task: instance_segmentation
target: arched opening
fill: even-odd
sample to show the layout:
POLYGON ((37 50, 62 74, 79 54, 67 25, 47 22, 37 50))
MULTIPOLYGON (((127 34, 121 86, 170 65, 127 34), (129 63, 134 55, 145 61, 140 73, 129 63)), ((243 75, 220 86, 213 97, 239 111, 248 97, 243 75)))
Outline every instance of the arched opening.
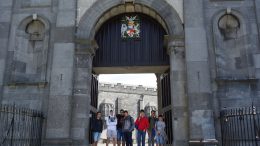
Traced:
MULTIPOLYGON (((75 95, 72 117, 76 121, 83 119, 77 116, 79 113, 87 116, 83 118, 89 119, 88 115, 93 116, 97 110, 98 86, 95 74, 138 73, 156 73, 158 88, 158 95, 162 95, 162 91, 168 91, 164 96, 168 96, 162 101, 158 102, 161 107, 158 109, 167 116, 169 128, 168 126, 169 132, 173 132, 169 138, 169 143, 175 144, 180 142, 186 144, 188 140, 188 125, 186 104, 187 105, 185 93, 185 83, 186 85, 184 74, 185 70, 184 51, 184 34, 182 22, 178 14, 174 8, 165 1, 138 0, 133 3, 125 3, 120 0, 108 0, 104 1, 96 1, 90 9, 86 11, 84 15, 80 19, 77 29, 77 40, 76 38, 77 48, 75 51, 75 59, 76 63, 74 85, 75 95), (101 49, 100 45, 96 39, 98 32, 105 23, 110 21, 114 17, 125 14, 135 14, 145 15, 147 19, 153 20, 155 23, 159 24, 160 28, 166 32, 167 37, 161 36, 162 40, 161 49, 156 50, 164 51, 165 55, 170 60, 165 64, 149 64, 149 61, 142 65, 137 66, 130 62, 127 66, 118 65, 116 66, 98 66, 93 61, 101 49), (169 104, 172 98, 176 99, 178 105, 169 104), (173 110, 178 107, 178 114, 175 116, 173 110), (84 105, 81 99, 92 104, 84 105), (174 93, 169 91, 173 87, 175 87, 174 93), (171 116, 175 118, 175 121, 171 120, 171 116), (92 83, 91 91, 88 89, 92 83), (171 75, 176 74, 176 78, 171 75), (176 139, 171 139, 174 135, 176 139), (163 86, 168 88, 164 90, 163 86), (163 101, 164 106, 161 105, 163 101)), ((90 121, 87 121, 86 125, 79 126, 76 122, 72 123, 72 136, 76 139, 84 139, 88 137, 87 142, 91 142, 91 136, 88 132, 84 135, 77 135, 78 129, 88 129, 91 125, 90 121)), ((132 43, 133 47, 138 39, 129 40, 132 43)), ((108 55, 113 52, 108 52, 104 55, 108 55)))
MULTIPOLYGON (((139 105, 143 100, 140 94, 140 102, 136 102, 136 105, 131 105, 132 107, 141 108, 136 110, 138 114, 141 109, 148 111, 159 107, 157 114, 163 114, 167 125, 166 132, 169 139, 168 144, 172 144, 173 137, 172 120, 172 110, 161 110, 171 106, 170 77, 169 73, 170 65, 169 57, 165 43, 165 37, 167 34, 167 30, 155 19, 145 14, 139 13, 125 13, 113 17, 103 23, 97 32, 95 38, 98 48, 93 59, 93 64, 92 68, 93 74, 92 83, 95 83, 92 85, 93 93, 97 93, 97 89, 103 87, 96 84, 98 74, 118 74, 141 73, 152 73, 156 74, 157 80, 157 87, 161 92, 157 92, 156 96, 158 97, 156 103, 158 103, 157 107, 151 106, 143 107, 139 105)), ((101 103, 100 105, 95 105, 98 111, 106 111, 102 114, 106 115, 108 111, 104 110, 105 105, 110 105, 114 107, 124 107, 127 109, 131 108, 119 104, 123 104, 126 102, 131 102, 131 98, 134 99, 134 94, 133 97, 129 97, 126 101, 118 103, 118 101, 111 102, 119 105, 111 105, 111 103, 101 103)), ((91 94, 95 96, 91 98, 97 102, 98 94, 91 94)), ((123 86, 118 84, 113 87, 115 88, 120 88, 123 86)), ((141 90, 140 86, 135 90, 141 90)), ((144 98, 147 100, 153 100, 155 99, 150 99, 144 98)), ((133 115, 136 119, 138 115, 133 115)), ((106 98, 113 98, 109 96, 106 98)), ((110 107, 105 109, 111 109, 110 107)))
MULTIPOLYGON (((164 39, 166 32, 162 26, 158 22, 147 15, 139 13, 127 13, 116 16, 105 22, 95 35, 95 39, 99 47, 97 51, 93 60, 93 71, 97 74, 104 73, 102 74, 113 73, 164 73, 169 67, 169 57, 167 53, 167 50, 164 45, 164 39), (138 17, 138 20, 133 20, 136 24, 134 25, 139 26, 136 30, 134 27, 136 26, 128 26, 123 21, 128 18, 130 19, 130 17, 138 17), (128 36, 127 31, 138 31, 138 37, 132 36, 128 36), (123 28, 126 25, 127 29, 123 28)), ((130 24, 131 22, 126 20, 130 24)))

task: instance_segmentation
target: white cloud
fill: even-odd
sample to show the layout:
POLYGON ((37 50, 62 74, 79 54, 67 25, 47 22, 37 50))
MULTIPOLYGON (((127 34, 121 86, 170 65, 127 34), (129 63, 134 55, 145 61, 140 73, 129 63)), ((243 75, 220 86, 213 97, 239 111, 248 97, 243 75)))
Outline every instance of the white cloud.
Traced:
POLYGON ((99 82, 118 83, 133 85, 141 85, 149 87, 157 87, 157 83, 155 74, 101 74, 103 75, 99 75, 99 82))

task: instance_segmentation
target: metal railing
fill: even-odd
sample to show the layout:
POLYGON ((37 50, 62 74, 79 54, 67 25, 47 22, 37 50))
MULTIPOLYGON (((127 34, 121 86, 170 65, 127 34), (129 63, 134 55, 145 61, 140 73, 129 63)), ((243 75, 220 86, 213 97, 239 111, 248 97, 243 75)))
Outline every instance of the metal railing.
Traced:
POLYGON ((254 106, 250 107, 224 110, 220 112, 221 129, 222 137, 222 146, 260 146, 260 110, 259 110, 254 106))
POLYGON ((41 144, 42 127, 43 119, 43 115, 42 113, 38 111, 25 108, 18 108, 14 105, 10 106, 11 105, 0 105, 0 146, 40 146, 41 144))

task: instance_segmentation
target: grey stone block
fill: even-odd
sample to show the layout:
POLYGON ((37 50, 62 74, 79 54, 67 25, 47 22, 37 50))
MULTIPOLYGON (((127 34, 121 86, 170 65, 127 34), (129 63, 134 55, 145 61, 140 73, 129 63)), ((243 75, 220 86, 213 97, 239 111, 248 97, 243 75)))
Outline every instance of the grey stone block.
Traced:
POLYGON ((0 59, 4 59, 6 57, 7 47, 8 39, 7 38, 5 39, 0 39, 0 45, 1 43, 0 52, 0 59))
POLYGON ((0 0, 0 7, 11 7, 13 3, 13 0, 0 0))
POLYGON ((62 42, 65 43, 70 43, 74 41, 75 27, 58 27, 53 30, 54 31, 53 33, 55 42, 62 43, 62 42))
POLYGON ((0 22, 0 33, 1 31, 0 35, 0 39, 2 39, 5 38, 3 39, 8 38, 9 34, 10 23, 6 22, 0 22))
POLYGON ((58 27, 72 27, 74 26, 76 21, 75 14, 75 10, 66 11, 62 10, 63 11, 59 11, 58 13, 56 25, 58 27))
POLYGON ((171 88, 171 94, 172 92, 171 96, 173 103, 171 103, 175 106, 186 106, 187 102, 186 89, 186 82, 184 81, 170 81, 174 84, 170 85, 174 87, 171 88))
POLYGON ((44 7, 51 6, 52 2, 52 0, 46 0, 42 1, 36 0, 23 0, 21 4, 22 7, 44 7))
POLYGON ((46 138, 69 138, 70 136, 70 129, 71 111, 71 96, 50 96, 49 103, 48 111, 47 122, 46 138))
POLYGON ((206 92, 210 93, 211 91, 210 79, 210 75, 208 66, 209 66, 208 62, 187 62, 187 76, 188 92, 191 93, 202 92, 206 92))
POLYGON ((200 27, 196 28, 186 28, 185 34, 186 38, 185 40, 186 56, 186 60, 189 61, 207 61, 208 59, 208 51, 207 47, 206 32, 204 28, 200 27))
POLYGON ((254 60, 255 68, 260 69, 260 54, 254 54, 254 60))
POLYGON ((69 10, 74 9, 75 11, 76 7, 75 6, 76 2, 71 0, 61 0, 57 1, 59 2, 59 10, 69 10))
POLYGON ((190 27, 194 27, 196 26, 200 27, 204 25, 203 16, 203 0, 198 0, 194 1, 190 0, 184 0, 184 15, 185 13, 184 18, 185 26, 186 28, 190 27))
POLYGON ((74 59, 74 47, 75 49, 74 43, 56 43, 54 44, 53 61, 53 66, 54 70, 56 68, 70 68, 72 69, 74 62, 73 63, 74 59))
POLYGON ((52 72, 51 77, 50 94, 53 95, 71 95, 73 90, 72 88, 73 78, 73 69, 71 68, 55 68, 52 72))
POLYGON ((213 117, 213 111, 209 110, 195 110, 191 112, 190 125, 191 128, 190 133, 190 139, 214 139, 215 137, 215 133, 213 117))
MULTIPOLYGON (((85 139, 86 136, 86 132, 85 128, 73 128, 72 127, 71 132, 73 136, 72 138, 75 139, 83 139, 81 138, 85 139)), ((84 120, 82 119, 76 119, 79 120, 84 120)))
POLYGON ((92 69, 86 68, 77 68, 75 72, 75 78, 74 76, 75 83, 74 88, 77 89, 89 89, 89 85, 87 83, 91 81, 91 74, 89 74, 89 71, 92 69))
POLYGON ((212 108, 212 104, 213 98, 211 94, 207 93, 191 93, 187 96, 189 96, 189 109, 193 111, 194 110, 201 110, 210 109, 212 108))
POLYGON ((0 9, 0 15, 1 13, 0 18, 0 22, 10 22, 11 18, 11 10, 7 9, 0 9))
POLYGON ((80 54, 76 55, 76 57, 75 61, 77 61, 75 63, 77 68, 88 68, 92 66, 91 62, 92 64, 92 59, 89 55, 85 54, 80 54))
MULTIPOLYGON (((5 64, 5 60, 4 59, 0 59, 0 86, 3 85, 4 81, 3 78, 4 78, 5 64)), ((0 93, 2 93, 1 91, 0 93)))
POLYGON ((260 79, 260 69, 256 69, 255 72, 256 78, 259 79, 260 79))

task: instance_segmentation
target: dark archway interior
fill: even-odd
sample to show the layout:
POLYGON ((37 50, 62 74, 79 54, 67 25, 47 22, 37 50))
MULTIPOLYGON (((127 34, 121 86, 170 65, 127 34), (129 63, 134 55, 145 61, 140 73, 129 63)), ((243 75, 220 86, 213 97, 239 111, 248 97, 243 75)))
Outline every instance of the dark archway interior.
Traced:
POLYGON ((99 47, 94 58, 93 63, 93 69, 95 73, 152 73, 162 73, 166 71, 169 67, 169 57, 167 51, 164 47, 164 37, 166 34, 166 32, 162 26, 157 21, 153 19, 149 16, 139 13, 128 13, 126 14, 118 15, 105 22, 96 35, 95 38, 99 47), (140 21, 140 38, 122 38, 121 33, 122 21, 125 16, 138 16, 140 21))

